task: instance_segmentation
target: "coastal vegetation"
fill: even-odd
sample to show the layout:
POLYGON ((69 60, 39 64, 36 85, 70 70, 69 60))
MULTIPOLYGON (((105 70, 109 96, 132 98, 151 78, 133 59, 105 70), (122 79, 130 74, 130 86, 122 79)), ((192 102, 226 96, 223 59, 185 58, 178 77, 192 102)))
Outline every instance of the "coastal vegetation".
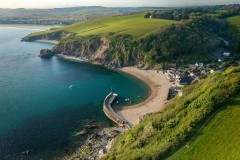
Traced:
POLYGON ((223 106, 224 107, 218 111, 213 117, 210 122, 197 132, 197 137, 191 141, 187 142, 188 148, 183 147, 175 154, 168 159, 171 160, 177 159, 178 160, 193 159, 197 160, 208 159, 210 160, 215 159, 232 159, 230 160, 238 159, 240 155, 239 151, 240 149, 240 142, 238 137, 240 136, 240 129, 237 127, 240 122, 239 113, 240 115, 240 94, 228 102, 228 104, 223 106))
POLYGON ((219 72, 211 75, 207 78, 197 83, 187 87, 182 90, 183 94, 181 97, 177 96, 171 100, 165 105, 165 109, 159 113, 146 115, 141 123, 117 138, 112 146, 111 151, 104 159, 122 159, 120 160, 129 159, 161 159, 166 158, 181 146, 182 146, 199 131, 199 129, 206 121, 210 117, 216 112, 217 112, 226 106, 231 105, 230 100, 236 97, 240 90, 240 67, 234 67, 223 72, 219 72))

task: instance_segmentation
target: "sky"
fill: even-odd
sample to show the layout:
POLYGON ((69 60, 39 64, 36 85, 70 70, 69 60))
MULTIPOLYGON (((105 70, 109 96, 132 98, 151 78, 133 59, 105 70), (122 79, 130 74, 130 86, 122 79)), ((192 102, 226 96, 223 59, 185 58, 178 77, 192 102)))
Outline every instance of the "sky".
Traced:
POLYGON ((84 6, 95 6, 116 7, 137 7, 148 6, 161 7, 184 6, 205 5, 227 4, 240 3, 240 0, 0 0, 0 8, 55 8, 63 7, 84 6))

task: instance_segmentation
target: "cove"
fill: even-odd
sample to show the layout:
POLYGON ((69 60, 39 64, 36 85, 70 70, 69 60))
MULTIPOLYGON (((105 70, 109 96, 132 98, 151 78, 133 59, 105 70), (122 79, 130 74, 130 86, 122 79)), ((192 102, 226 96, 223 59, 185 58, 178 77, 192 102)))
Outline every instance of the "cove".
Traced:
POLYGON ((36 42, 20 42, 21 38, 32 32, 36 32, 38 30, 10 28, 0 28, 0 124, 0 159, 11 159, 15 157, 19 158, 24 151, 28 150, 31 152, 25 159, 47 159, 62 155, 67 154, 82 143, 84 139, 73 136, 75 132, 81 131, 88 120, 95 119, 104 127, 115 125, 104 115, 102 110, 104 97, 110 92, 112 86, 114 92, 118 93, 119 97, 119 103, 125 105, 124 98, 131 98, 133 104, 145 100, 149 94, 149 88, 145 83, 129 75, 112 70, 105 69, 105 67, 87 64, 67 61, 57 57, 56 56, 50 59, 42 59, 38 57, 39 51, 44 48, 53 48, 52 44, 36 42))

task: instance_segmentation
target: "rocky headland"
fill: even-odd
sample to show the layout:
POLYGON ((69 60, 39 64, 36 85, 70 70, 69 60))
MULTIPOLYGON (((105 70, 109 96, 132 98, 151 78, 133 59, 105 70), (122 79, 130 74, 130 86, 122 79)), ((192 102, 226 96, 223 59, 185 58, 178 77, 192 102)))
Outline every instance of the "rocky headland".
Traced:
MULTIPOLYGON (((74 57, 80 60, 87 62, 100 64, 110 68, 117 68, 131 65, 136 65, 140 67, 151 68, 154 66, 144 61, 144 55, 142 49, 143 45, 138 44, 131 35, 117 35, 116 37, 114 32, 106 36, 100 35, 79 36, 70 33, 60 32, 54 32, 49 34, 45 34, 29 35, 21 39, 26 42, 33 41, 41 40, 54 41, 59 41, 53 49, 51 49, 53 55, 63 55, 65 58, 70 57, 74 57)), ((44 58, 45 54, 46 50, 42 50, 40 57, 44 58)))
POLYGON ((39 57, 42 58, 51 58, 54 54, 55 53, 51 50, 47 49, 42 49, 40 52, 39 57))

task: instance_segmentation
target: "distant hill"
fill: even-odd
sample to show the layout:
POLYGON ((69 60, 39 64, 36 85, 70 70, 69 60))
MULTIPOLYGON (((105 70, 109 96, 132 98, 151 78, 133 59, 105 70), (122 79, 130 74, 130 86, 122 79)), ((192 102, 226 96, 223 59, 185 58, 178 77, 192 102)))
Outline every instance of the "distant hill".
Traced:
POLYGON ((119 7, 112 8, 97 6, 90 6, 88 7, 78 7, 64 8, 44 9, 26 9, 22 8, 16 9, 6 9, 0 8, 0 17, 11 17, 38 16, 58 16, 69 15, 88 14, 94 14, 113 15, 120 15, 126 13, 137 12, 147 10, 160 9, 162 8, 156 7, 157 8, 145 7, 119 7))
POLYGON ((233 5, 228 5, 208 6, 204 6, 180 7, 112 7, 92 6, 86 6, 76 7, 62 8, 42 9, 28 9, 22 8, 14 9, 0 8, 0 18, 3 17, 7 17, 36 16, 58 16, 66 15, 87 14, 93 14, 114 15, 119 15, 127 13, 139 12, 149 10, 171 9, 186 8, 197 8, 201 7, 201 8, 217 10, 219 9, 223 10, 228 9, 234 6, 240 6, 239 4, 231 4, 233 5))

